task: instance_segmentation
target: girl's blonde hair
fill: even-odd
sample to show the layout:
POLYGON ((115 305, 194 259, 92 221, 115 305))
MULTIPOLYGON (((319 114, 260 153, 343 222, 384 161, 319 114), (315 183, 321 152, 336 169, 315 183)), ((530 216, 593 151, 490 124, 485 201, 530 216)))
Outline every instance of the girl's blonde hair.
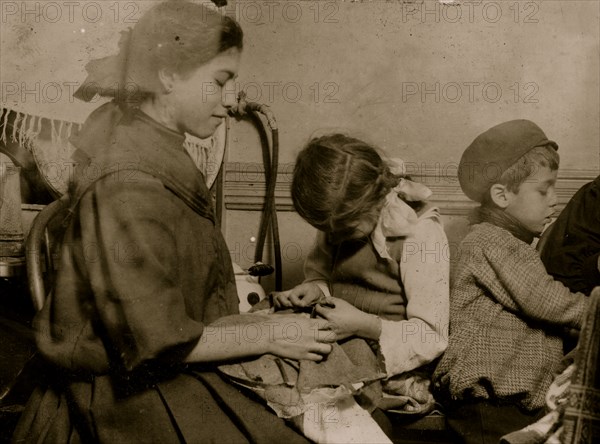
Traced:
POLYGON ((371 217, 376 218, 387 193, 398 184, 399 178, 391 173, 388 166, 376 149, 365 142, 342 134, 333 134, 311 139, 298 155, 295 166, 291 189, 292 198, 296 211, 312 226, 329 234, 331 238, 342 240, 350 235, 364 218, 371 217))

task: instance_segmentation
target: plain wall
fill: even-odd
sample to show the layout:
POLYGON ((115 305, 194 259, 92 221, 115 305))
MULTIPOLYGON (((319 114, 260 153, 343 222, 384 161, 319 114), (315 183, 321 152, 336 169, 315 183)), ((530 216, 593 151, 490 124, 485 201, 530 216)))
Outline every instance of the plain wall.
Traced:
POLYGON ((342 129, 359 135, 386 149, 390 156, 399 156, 410 162, 457 162, 466 145, 480 132, 505 120, 528 118, 538 123, 561 146, 562 166, 568 168, 598 168, 600 139, 599 38, 599 3, 591 1, 542 1, 464 2, 456 6, 444 6, 437 2, 330 2, 326 1, 276 2, 237 1, 232 7, 245 30, 245 49, 237 86, 247 90, 249 96, 272 107, 281 128, 281 162, 292 162, 299 148, 316 131, 342 129))

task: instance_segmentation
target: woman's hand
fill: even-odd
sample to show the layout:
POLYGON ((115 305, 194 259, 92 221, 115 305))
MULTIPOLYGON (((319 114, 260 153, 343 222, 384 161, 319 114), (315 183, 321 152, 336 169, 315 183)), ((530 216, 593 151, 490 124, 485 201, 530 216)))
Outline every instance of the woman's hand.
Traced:
POLYGON ((290 290, 272 293, 273 297, 273 301, 276 308, 283 308, 306 307, 312 305, 321 298, 325 297, 319 286, 314 282, 306 282, 298 285, 290 290))
POLYGON ((329 328, 330 323, 323 319, 313 319, 297 315, 275 315, 268 321, 262 322, 263 334, 269 339, 268 352, 278 356, 297 360, 304 359, 315 361, 321 361, 323 357, 331 352, 332 348, 331 342, 335 342, 336 336, 329 328))
POLYGON ((332 344, 335 340, 335 334, 328 329, 329 323, 326 319, 317 319, 297 314, 289 315, 263 315, 249 314, 227 316, 205 327, 203 333, 196 346, 186 358, 186 362, 204 362, 227 361, 233 359, 263 355, 269 353, 282 357, 299 360, 304 359, 315 361, 321 361, 332 349, 332 344))
POLYGON ((335 297, 330 299, 335 305, 335 309, 317 305, 315 309, 317 313, 329 322, 329 327, 335 334, 335 340, 338 341, 351 336, 356 336, 368 339, 379 339, 381 332, 381 321, 377 316, 363 312, 344 300, 335 297))

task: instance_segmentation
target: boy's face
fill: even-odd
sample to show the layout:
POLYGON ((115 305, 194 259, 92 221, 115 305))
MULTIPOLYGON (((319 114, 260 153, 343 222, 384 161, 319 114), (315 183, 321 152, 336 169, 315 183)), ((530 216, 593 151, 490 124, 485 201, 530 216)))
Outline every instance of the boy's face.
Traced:
POLYGON ((516 193, 507 192, 508 207, 504 210, 509 214, 517 219, 531 232, 538 235, 542 232, 545 225, 551 221, 550 217, 554 212, 557 201, 555 189, 555 185, 557 177, 557 171, 553 171, 548 167, 539 166, 532 175, 527 178, 516 193))

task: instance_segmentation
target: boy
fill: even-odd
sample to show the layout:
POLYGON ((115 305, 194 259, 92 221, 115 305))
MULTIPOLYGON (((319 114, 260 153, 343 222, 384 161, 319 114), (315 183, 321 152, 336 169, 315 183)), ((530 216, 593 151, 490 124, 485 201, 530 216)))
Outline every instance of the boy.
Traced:
POLYGON ((462 242, 451 288, 449 345, 434 374, 435 388, 441 400, 446 400, 448 424, 467 443, 498 442, 502 435, 521 428, 537 419, 544 405, 545 394, 562 357, 561 332, 567 328, 580 328, 588 305, 587 298, 581 293, 574 294, 547 274, 537 252, 530 244, 549 221, 556 204, 555 185, 559 160, 556 143, 549 140, 538 126, 528 120, 514 120, 497 125, 477 137, 464 153, 459 164, 458 177, 463 193, 481 204, 474 212, 471 230, 462 242))
POLYGON ((562 282, 573 291, 578 291, 589 295, 595 286, 600 286, 600 175, 595 180, 583 186, 573 197, 552 226, 546 238, 545 246, 541 250, 541 258, 548 272, 556 279, 562 282))

